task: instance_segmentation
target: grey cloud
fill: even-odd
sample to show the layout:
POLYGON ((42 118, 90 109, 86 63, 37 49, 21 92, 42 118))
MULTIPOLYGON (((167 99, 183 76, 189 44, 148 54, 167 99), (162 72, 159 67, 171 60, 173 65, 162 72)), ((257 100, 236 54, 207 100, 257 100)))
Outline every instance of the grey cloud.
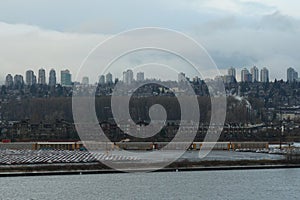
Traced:
POLYGON ((300 70, 300 60, 298 54, 300 50, 300 24, 298 20, 289 16, 283 15, 279 12, 269 14, 260 16, 252 17, 233 15, 206 22, 203 26, 196 27, 199 29, 194 29, 194 35, 208 50, 208 51, 219 67, 226 68, 230 66, 243 67, 249 67, 255 65, 260 66, 258 67, 267 66, 271 71, 271 78, 285 78, 285 69, 289 66, 294 66, 295 68, 300 70))
POLYGON ((300 26, 300 21, 295 19, 291 17, 286 15, 282 15, 279 11, 275 11, 275 12, 269 15, 267 15, 263 16, 258 27, 258 29, 262 30, 266 30, 285 31, 295 31, 299 30, 300 26))

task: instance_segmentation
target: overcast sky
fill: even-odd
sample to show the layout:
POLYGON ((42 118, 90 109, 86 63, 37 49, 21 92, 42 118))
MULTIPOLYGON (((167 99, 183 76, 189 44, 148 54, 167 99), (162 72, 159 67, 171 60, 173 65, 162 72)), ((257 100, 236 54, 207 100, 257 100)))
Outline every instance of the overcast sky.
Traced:
MULTIPOLYGON (((48 71, 54 67, 57 71, 68 68, 75 75, 82 61, 97 44, 110 36, 129 29, 153 26, 174 29, 182 32, 192 37, 205 47, 222 72, 227 68, 231 66, 238 68, 257 66, 261 68, 266 66, 270 71, 271 78, 286 79, 286 68, 291 66, 300 71, 300 59, 299 55, 300 49, 300 2, 295 0, 154 0, 148 1, 138 0, 134 1, 128 0, 121 1, 113 0, 108 1, 94 0, 10 0, 8 1, 0 1, 0 80, 4 80, 6 73, 24 74, 27 69, 37 70, 42 67, 48 71)), ((90 75, 91 71, 84 75, 90 75)))

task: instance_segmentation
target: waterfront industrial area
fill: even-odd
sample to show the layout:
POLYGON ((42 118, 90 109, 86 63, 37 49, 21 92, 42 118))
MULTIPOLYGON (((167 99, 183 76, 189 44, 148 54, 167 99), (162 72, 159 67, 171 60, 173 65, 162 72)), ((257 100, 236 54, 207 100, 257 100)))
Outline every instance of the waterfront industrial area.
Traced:
MULTIPOLYGON (((137 171, 146 169, 152 171, 151 167, 154 163, 151 157, 148 158, 144 156, 140 157, 140 152, 158 151, 162 151, 154 148, 161 146, 162 148, 166 143, 157 144, 143 143, 121 143, 117 144, 111 143, 107 144, 103 143, 97 145, 93 144, 94 147, 98 146, 100 150, 95 150, 87 151, 84 147, 83 142, 40 142, 32 143, 0 143, 0 175, 4 176, 13 175, 36 175, 45 173, 49 175, 48 172, 71 173, 110 173, 118 172, 103 164, 104 162, 111 162, 128 165, 130 167, 138 164, 142 164, 143 168, 129 168, 125 170, 137 171), (125 156, 122 151, 130 151, 137 154, 135 156, 125 156), (145 149, 145 146, 150 147, 150 144, 152 149, 145 149), (36 174, 37 170, 40 173, 36 174)), ((231 143, 221 142, 216 143, 212 151, 205 158, 199 158, 199 153, 202 143, 192 143, 189 149, 179 158, 173 163, 160 170, 188 170, 234 169, 237 167, 243 167, 243 169, 285 167, 299 167, 300 147, 300 143, 286 144, 270 144, 262 142, 257 143, 251 142, 241 142, 231 143)), ((171 148, 163 150, 163 160, 155 160, 157 163, 172 159, 177 152, 181 144, 174 144, 171 148)), ((158 169, 152 168, 155 172, 158 169)))

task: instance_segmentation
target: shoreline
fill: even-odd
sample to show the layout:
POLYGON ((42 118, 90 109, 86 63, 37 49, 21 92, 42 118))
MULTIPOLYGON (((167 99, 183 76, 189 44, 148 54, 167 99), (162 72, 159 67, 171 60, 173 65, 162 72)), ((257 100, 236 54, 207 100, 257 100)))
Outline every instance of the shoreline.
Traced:
POLYGON ((49 176, 72 175, 79 175, 102 174, 131 173, 129 172, 138 173, 144 172, 146 171, 151 173, 168 172, 177 172, 200 171, 218 171, 241 170, 252 170, 275 169, 300 168, 300 160, 297 160, 290 162, 286 160, 244 160, 243 162, 239 161, 239 163, 235 161, 219 161, 191 162, 176 162, 162 169, 156 170, 153 168, 144 168, 140 170, 132 169, 123 169, 127 171, 127 172, 111 169, 101 163, 77 163, 59 164, 61 163, 53 164, 43 164, 21 165, 0 165, 0 177, 8 177, 31 176, 49 176))

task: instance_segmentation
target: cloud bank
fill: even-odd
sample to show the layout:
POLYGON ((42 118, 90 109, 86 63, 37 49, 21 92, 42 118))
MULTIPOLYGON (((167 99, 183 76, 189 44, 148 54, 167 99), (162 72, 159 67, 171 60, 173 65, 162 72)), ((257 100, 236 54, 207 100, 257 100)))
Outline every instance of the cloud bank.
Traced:
MULTIPOLYGON (((1 68, 0 77, 2 81, 7 73, 24 74, 27 69, 37 70, 42 67, 49 71, 52 67, 58 70, 68 68, 74 73, 90 50, 97 44, 110 36, 127 29, 146 26, 155 26, 169 28, 181 31, 194 38, 205 47, 222 71, 230 66, 241 68, 255 65, 261 68, 269 67, 271 78, 285 79, 286 68, 291 66, 298 70, 300 61, 298 54, 300 46, 299 36, 300 32, 299 10, 300 4, 294 1, 242 0, 205 0, 181 1, 177 0, 155 1, 87 1, 81 0, 75 3, 69 0, 65 1, 39 1, 35 0, 23 1, 13 0, 0 3, 2 10, 0 17, 0 64, 1 68)), ((128 61, 125 65, 131 65, 128 61)))

